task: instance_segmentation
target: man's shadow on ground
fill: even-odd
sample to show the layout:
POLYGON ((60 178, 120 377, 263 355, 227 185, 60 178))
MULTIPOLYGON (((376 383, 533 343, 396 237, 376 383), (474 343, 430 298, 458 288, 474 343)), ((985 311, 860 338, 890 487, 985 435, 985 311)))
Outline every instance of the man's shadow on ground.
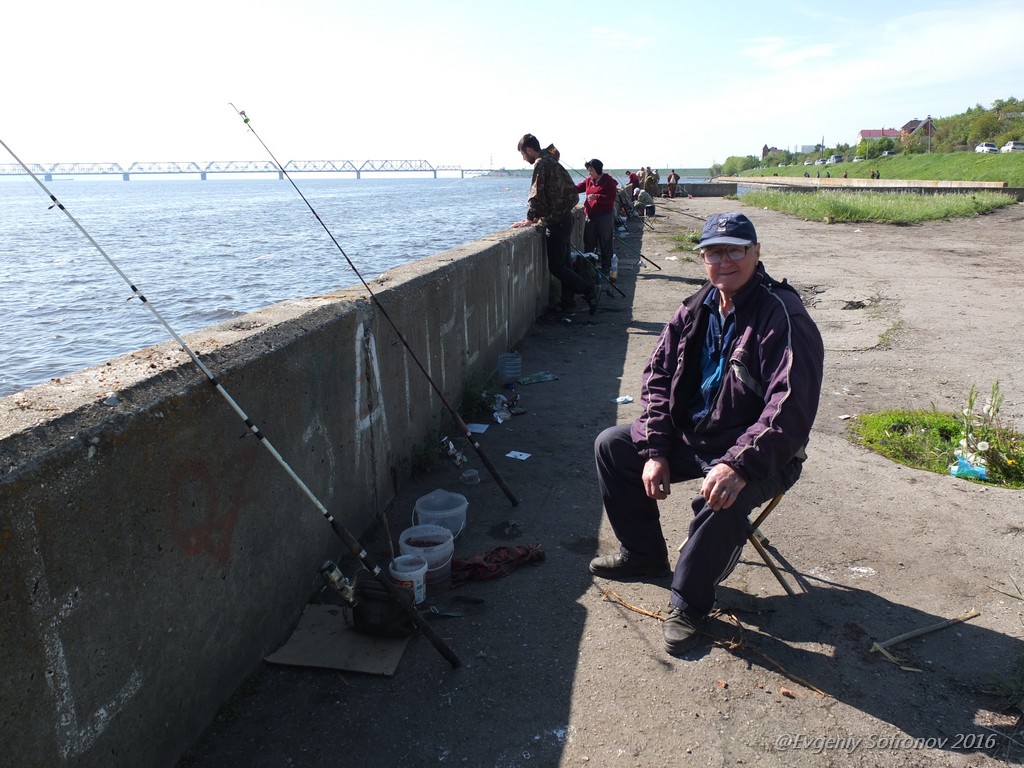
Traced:
MULTIPOLYGON (((888 600, 873 593, 810 576, 797 576, 801 588, 795 596, 756 597, 724 586, 718 589, 719 615, 705 626, 705 634, 749 662, 805 682, 837 700, 890 724, 916 739, 941 741, 936 747, 958 752, 984 751, 1011 764, 1024 764, 1024 720, 1020 705, 994 691, 1010 682, 1019 698, 1024 666, 1024 641, 966 621, 893 646, 889 650, 902 663, 898 664, 871 650, 874 645, 911 631, 932 626, 968 610, 972 606, 954 606, 949 616, 939 616, 888 600), (821 644, 827 652, 807 650, 806 645, 821 644), (986 720, 990 712, 1001 713, 994 724, 986 720), (902 666, 922 671, 905 671, 902 666)), ((693 653, 699 655, 707 650, 707 643, 693 653)))

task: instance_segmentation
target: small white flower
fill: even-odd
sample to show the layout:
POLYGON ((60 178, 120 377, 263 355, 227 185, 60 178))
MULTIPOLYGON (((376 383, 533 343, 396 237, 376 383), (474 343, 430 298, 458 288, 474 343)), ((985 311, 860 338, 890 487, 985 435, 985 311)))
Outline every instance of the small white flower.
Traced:
POLYGON ((981 452, 985 452, 990 449, 990 445, 987 441, 982 441, 977 444, 977 450, 981 452))

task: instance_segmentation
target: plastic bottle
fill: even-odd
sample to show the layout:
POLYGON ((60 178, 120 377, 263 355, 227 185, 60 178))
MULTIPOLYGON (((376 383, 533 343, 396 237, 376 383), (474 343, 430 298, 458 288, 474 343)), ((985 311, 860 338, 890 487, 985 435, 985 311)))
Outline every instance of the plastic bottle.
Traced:
POLYGON ((617 255, 613 254, 611 258, 610 268, 609 273, 609 279, 614 282, 617 278, 618 262, 617 255))

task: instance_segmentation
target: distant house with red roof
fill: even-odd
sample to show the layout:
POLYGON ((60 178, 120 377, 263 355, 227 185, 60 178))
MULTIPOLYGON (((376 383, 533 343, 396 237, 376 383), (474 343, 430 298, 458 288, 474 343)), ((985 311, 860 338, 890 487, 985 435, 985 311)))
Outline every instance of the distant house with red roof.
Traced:
POLYGON ((900 140, 901 132, 895 129, 866 129, 860 131, 853 145, 858 146, 861 141, 871 142, 886 138, 890 138, 896 141, 900 140))

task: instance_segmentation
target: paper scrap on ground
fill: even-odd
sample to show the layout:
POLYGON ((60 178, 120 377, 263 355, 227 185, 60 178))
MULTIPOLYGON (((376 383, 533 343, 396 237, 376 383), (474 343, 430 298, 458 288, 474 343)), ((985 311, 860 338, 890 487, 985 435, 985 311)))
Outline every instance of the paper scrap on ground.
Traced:
POLYGON ((470 433, 480 434, 485 433, 489 426, 488 424, 474 423, 470 423, 466 425, 470 433))
POLYGON ((521 377, 517 380, 519 384, 527 385, 547 381, 557 380, 558 376, 546 371, 542 371, 521 377))
POLYGON ((530 454, 524 452, 516 451, 511 451, 505 456, 512 458, 520 460, 525 460, 530 458, 530 454))
POLYGON ((266 662, 284 665, 334 669, 388 676, 393 675, 402 656, 409 638, 383 638, 360 633, 348 626, 342 606, 327 604, 311 604, 306 606, 295 630, 287 642, 276 651, 265 657, 266 662))
POLYGON ((620 404, 627 404, 633 402, 633 397, 626 395, 628 396, 621 396, 613 399, 612 402, 620 404))

